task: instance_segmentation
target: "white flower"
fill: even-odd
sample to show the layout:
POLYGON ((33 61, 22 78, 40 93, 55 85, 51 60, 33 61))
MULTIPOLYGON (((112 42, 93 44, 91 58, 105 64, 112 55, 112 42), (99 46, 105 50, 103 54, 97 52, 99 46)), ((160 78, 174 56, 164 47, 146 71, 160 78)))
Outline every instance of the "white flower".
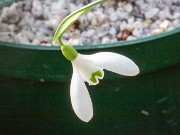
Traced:
POLYGON ((64 32, 81 16, 89 11, 95 6, 106 1, 107 0, 97 0, 75 11, 69 15, 61 22, 56 31, 52 42, 53 44, 58 40, 61 46, 61 50, 63 54, 66 58, 72 62, 73 68, 73 73, 71 81, 70 92, 72 106, 76 114, 82 121, 87 122, 93 117, 93 109, 91 99, 88 91, 86 87, 85 82, 87 82, 91 85, 95 85, 99 83, 99 79, 101 79, 104 77, 104 73, 103 69, 104 69, 120 74, 128 76, 133 76, 138 74, 139 73, 139 69, 138 67, 133 61, 126 57, 115 53, 108 52, 104 52, 98 53, 91 55, 86 55, 78 54, 78 52, 71 46, 67 44, 64 44, 61 38, 64 32))
POLYGON ((88 91, 86 86, 84 82, 88 82, 91 85, 95 85, 99 83, 98 79, 102 79, 104 77, 104 73, 103 69, 105 69, 116 73, 119 74, 127 76, 134 76, 138 74, 139 73, 139 69, 138 67, 133 61, 126 57, 122 55, 116 53, 108 52, 100 52, 102 53, 98 53, 90 55, 83 55, 78 53, 76 58, 73 60, 71 60, 73 68, 73 73, 71 81, 70 92, 72 106, 76 114, 82 121, 87 122, 93 117, 93 111, 92 102, 88 91))

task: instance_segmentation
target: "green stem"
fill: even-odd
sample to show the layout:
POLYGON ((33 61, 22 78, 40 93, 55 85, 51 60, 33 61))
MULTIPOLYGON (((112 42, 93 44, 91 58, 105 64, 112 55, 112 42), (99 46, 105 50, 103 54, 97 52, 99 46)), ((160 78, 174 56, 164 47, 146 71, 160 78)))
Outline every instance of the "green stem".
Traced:
POLYGON ((58 38, 58 39, 60 46, 63 46, 64 44, 62 40, 61 41, 61 37, 58 38))

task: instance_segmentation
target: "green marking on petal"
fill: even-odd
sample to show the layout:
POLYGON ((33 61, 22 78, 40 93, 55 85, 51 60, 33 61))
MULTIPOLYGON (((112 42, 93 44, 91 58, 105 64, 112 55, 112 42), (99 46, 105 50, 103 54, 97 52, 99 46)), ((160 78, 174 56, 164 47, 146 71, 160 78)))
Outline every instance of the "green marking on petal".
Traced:
POLYGON ((98 71, 92 73, 90 79, 93 83, 97 83, 97 79, 95 78, 96 76, 101 77, 103 76, 101 72, 101 71, 98 70, 98 71))

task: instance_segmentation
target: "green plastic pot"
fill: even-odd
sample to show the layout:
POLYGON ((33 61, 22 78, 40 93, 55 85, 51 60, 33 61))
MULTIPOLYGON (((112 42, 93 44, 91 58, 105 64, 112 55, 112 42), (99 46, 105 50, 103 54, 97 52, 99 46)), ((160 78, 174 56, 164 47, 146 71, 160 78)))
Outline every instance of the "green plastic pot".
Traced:
POLYGON ((60 51, 60 47, 52 47, 25 45, 10 43, 0 42, 0 135, 13 135, 17 134, 28 135, 76 135, 127 135, 178 135, 180 132, 180 55, 180 28, 172 31, 157 35, 132 41, 126 41, 109 44, 105 44, 82 46, 75 47, 79 53, 85 54, 89 54, 106 51, 116 52, 124 55, 132 59, 139 67, 141 72, 138 76, 132 77, 125 77, 106 71, 104 79, 96 86, 87 86, 89 90, 92 99, 94 111, 94 118, 88 123, 84 123, 77 118, 71 106, 69 93, 70 81, 72 73, 72 68, 71 63, 64 58, 60 51))
POLYGON ((13 134, 30 134, 34 135, 55 134, 82 134, 86 135, 99 134, 111 134, 124 135, 129 134, 154 135, 177 134, 180 130, 180 126, 179 122, 180 118, 180 55, 180 28, 176 30, 158 35, 141 39, 110 44, 106 44, 83 46, 76 47, 79 53, 88 54, 105 51, 110 51, 122 54, 134 60, 140 68, 141 74, 135 77, 126 77, 105 71, 105 78, 96 86, 88 86, 89 91, 93 102, 94 110, 94 117, 88 124, 79 120, 74 113, 71 106, 69 92, 70 81, 72 73, 72 68, 71 63, 64 58, 60 51, 59 47, 34 46, 0 42, 0 130, 0 135, 13 134))

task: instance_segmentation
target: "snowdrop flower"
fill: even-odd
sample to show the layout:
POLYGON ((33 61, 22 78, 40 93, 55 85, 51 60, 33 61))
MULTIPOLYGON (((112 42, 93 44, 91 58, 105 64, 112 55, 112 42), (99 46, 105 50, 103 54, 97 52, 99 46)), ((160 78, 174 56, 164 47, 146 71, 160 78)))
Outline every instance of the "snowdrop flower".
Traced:
POLYGON ((71 61, 73 69, 73 73, 71 81, 70 90, 70 94, 72 106, 76 114, 81 120, 88 123, 93 116, 93 108, 91 99, 89 93, 85 84, 85 82, 89 83, 89 85, 95 85, 99 83, 99 79, 103 79, 104 75, 104 73, 103 69, 105 69, 122 75, 131 76, 137 75, 139 73, 139 69, 138 67, 133 61, 126 57, 122 55, 116 53, 108 52, 102 52, 90 55, 83 55, 78 53, 72 46, 64 44, 61 38, 64 32, 81 16, 89 11, 95 6, 98 4, 105 2, 107 0, 97 0, 81 8, 74 12, 69 15, 61 22, 56 31, 52 42, 53 44, 58 40, 61 46, 61 50, 63 54, 67 59, 71 61))
POLYGON ((73 109, 76 114, 82 121, 87 122, 93 117, 93 108, 91 99, 89 93, 85 84, 85 82, 89 83, 89 85, 95 85, 99 83, 99 79, 103 79, 104 75, 104 73, 103 69, 105 69, 114 72, 118 74, 129 76, 134 76, 138 74, 139 73, 139 69, 137 65, 130 59, 122 55, 116 53, 108 52, 103 52, 97 53, 90 55, 84 55, 77 53, 77 52, 72 46, 68 45, 63 45, 62 47, 61 45, 62 52, 67 59, 71 61, 73 69, 73 73, 71 81, 70 92, 71 101, 73 109))

